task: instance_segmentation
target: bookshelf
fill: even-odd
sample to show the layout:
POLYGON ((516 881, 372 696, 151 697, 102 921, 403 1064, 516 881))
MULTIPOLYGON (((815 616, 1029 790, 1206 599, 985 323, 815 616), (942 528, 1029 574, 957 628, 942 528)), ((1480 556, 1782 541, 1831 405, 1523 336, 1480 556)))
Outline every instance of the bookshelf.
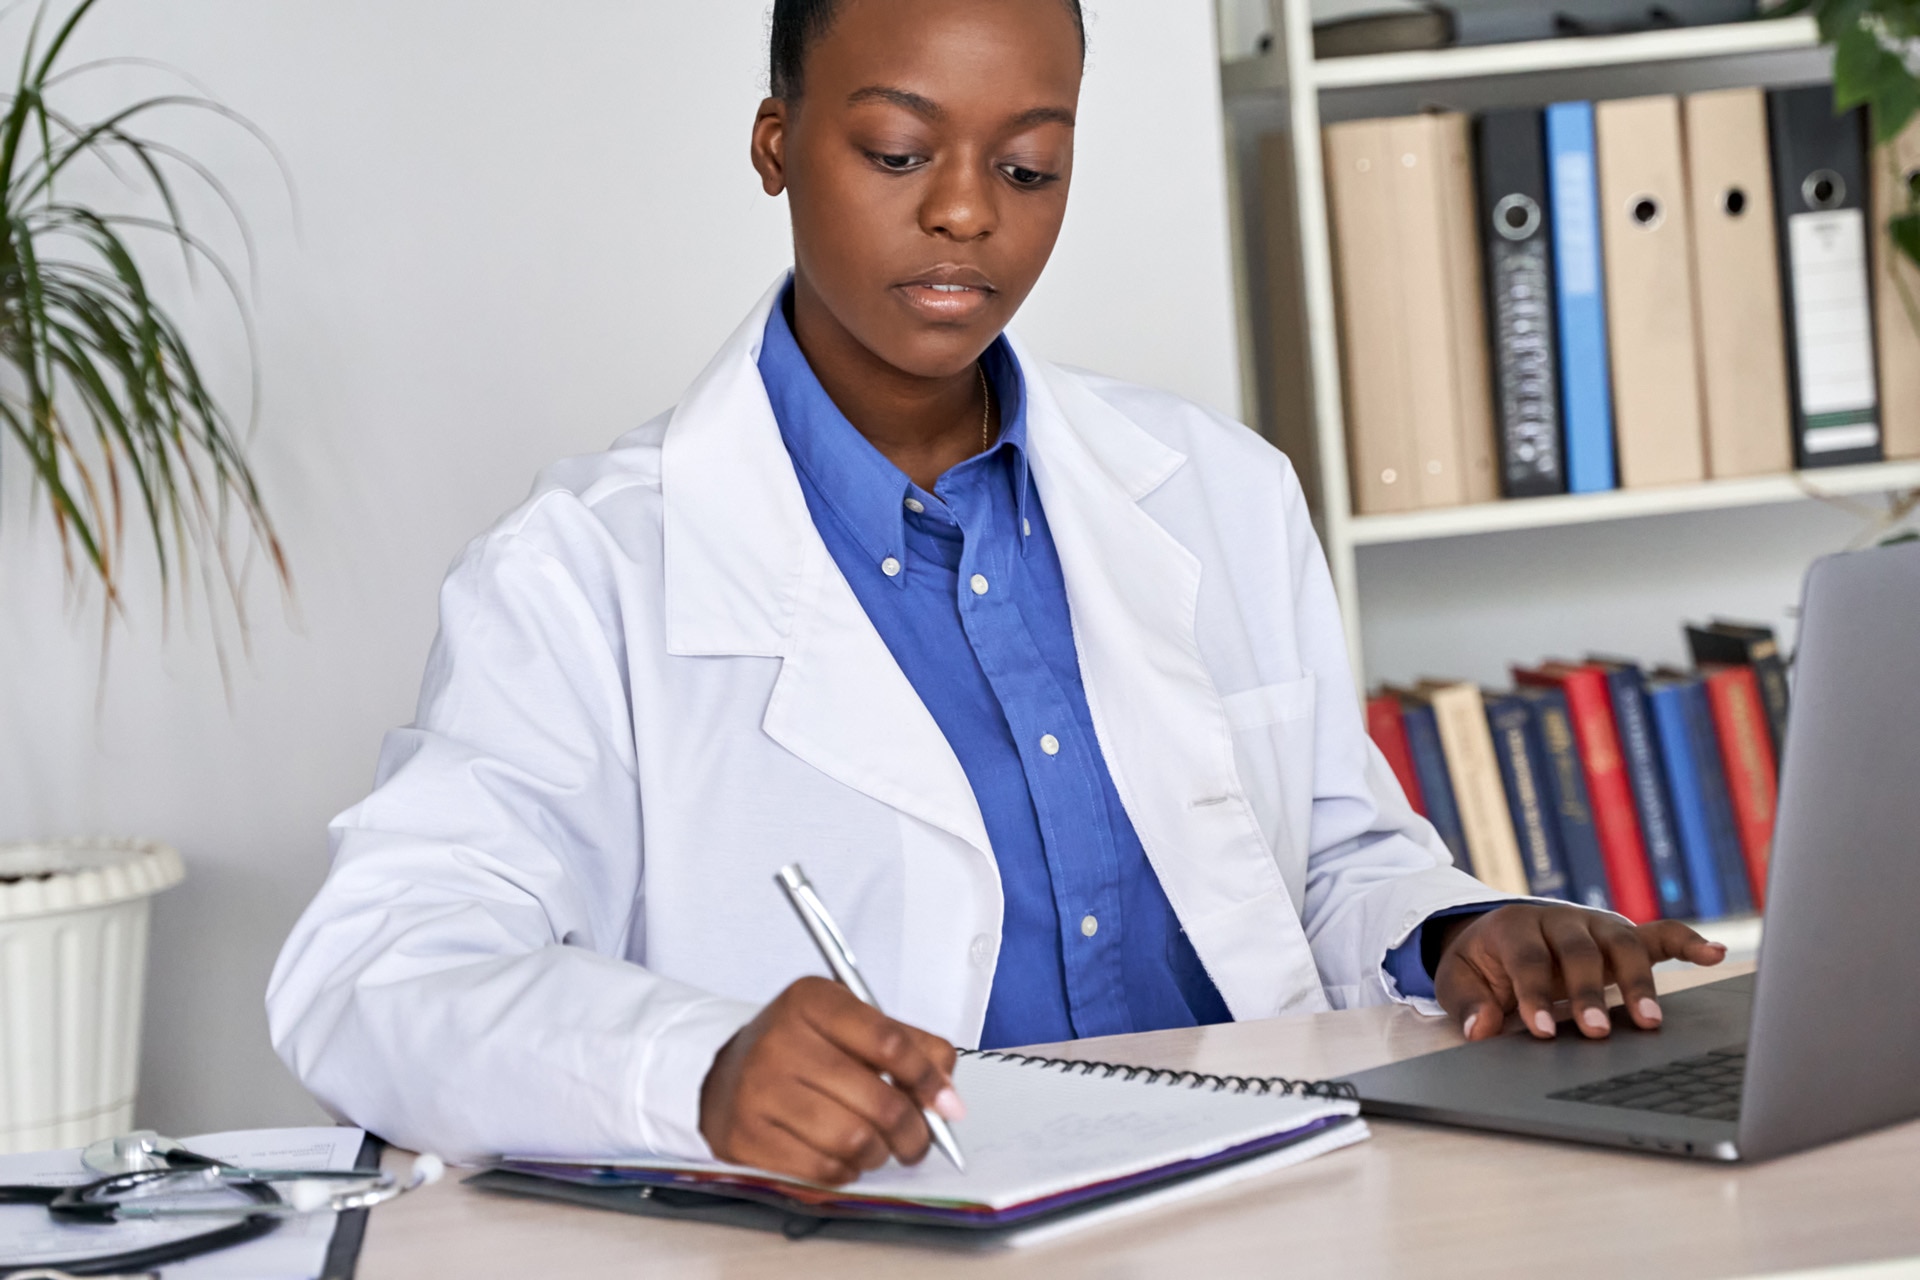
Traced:
POLYGON ((1685 92, 1739 85, 1782 86, 1830 79, 1830 59, 1810 18, 1771 19, 1656 32, 1317 60, 1312 55, 1310 0, 1271 0, 1273 47, 1261 56, 1225 63, 1222 78, 1232 192, 1244 383, 1249 389, 1249 418, 1291 455, 1302 476, 1332 571, 1357 678, 1366 681, 1360 601, 1361 549, 1472 535, 1502 537, 1551 526, 1579 526, 1685 512, 1711 512, 1832 497, 1852 497, 1920 488, 1920 462, 1898 462, 1659 488, 1507 501, 1388 515, 1356 516, 1351 503, 1337 319, 1320 135, 1323 123, 1436 109, 1474 111, 1500 105, 1685 92))

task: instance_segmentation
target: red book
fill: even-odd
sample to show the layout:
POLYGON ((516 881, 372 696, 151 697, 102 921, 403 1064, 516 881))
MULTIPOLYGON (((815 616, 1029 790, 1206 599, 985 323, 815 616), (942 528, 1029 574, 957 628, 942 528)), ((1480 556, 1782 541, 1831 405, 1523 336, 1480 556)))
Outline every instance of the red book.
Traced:
POLYGON ((1517 684, 1560 687, 1566 696, 1614 908, 1636 924, 1659 919, 1659 907, 1628 776, 1620 745, 1604 671, 1597 666, 1552 662, 1534 670, 1513 669, 1517 684))
POLYGON ((1777 798, 1775 763, 1757 677, 1753 667, 1708 665, 1701 668, 1719 739, 1720 750, 1756 908, 1763 909, 1777 798))
POLYGON ((1424 799, 1413 765, 1411 752, 1405 732, 1401 707, 1397 697, 1382 695, 1369 700, 1366 707, 1369 734, 1396 776, 1411 807, 1422 817, 1426 816, 1424 799))

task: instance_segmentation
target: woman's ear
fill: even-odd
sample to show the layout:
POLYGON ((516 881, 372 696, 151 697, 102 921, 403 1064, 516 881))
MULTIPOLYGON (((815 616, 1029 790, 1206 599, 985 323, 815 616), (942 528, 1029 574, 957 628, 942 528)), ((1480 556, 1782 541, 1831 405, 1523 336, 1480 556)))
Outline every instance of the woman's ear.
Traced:
POLYGON ((786 157, 787 104, 779 98, 769 96, 760 105, 753 128, 751 142, 751 158, 753 166, 762 178, 763 189, 768 196, 779 196, 787 186, 786 157))

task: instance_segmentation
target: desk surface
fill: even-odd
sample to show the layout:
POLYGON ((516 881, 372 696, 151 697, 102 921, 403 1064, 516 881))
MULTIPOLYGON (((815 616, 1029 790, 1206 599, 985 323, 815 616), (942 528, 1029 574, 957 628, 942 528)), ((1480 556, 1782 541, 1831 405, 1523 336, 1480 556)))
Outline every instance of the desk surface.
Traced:
MULTIPOLYGON (((1376 1119, 1371 1140, 1205 1198, 1031 1250, 969 1256, 838 1241, 789 1242, 767 1233, 662 1221, 484 1194, 450 1180, 373 1212, 358 1274, 361 1280, 446 1276, 685 1277, 975 1277, 1327 1275, 1452 1280, 1551 1270, 1556 1280, 1627 1275, 1699 1280, 1920 1254, 1920 1121, 1758 1166, 1728 1166, 1376 1119)), ((1398 1006, 1087 1041, 1043 1053, 1232 1074, 1323 1077, 1349 1073, 1460 1043, 1449 1025, 1398 1006)), ((1665 976, 1664 989, 1692 984, 1683 972, 1665 976)))

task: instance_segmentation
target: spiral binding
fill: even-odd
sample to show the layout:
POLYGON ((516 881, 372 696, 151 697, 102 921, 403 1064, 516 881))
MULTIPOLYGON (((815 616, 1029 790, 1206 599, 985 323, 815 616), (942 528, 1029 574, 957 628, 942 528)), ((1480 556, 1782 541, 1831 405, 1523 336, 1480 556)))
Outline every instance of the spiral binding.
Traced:
POLYGON ((1349 1082, 1337 1080, 1306 1081, 1279 1077, 1246 1077, 1084 1060, 1053 1058, 999 1051, 964 1049, 958 1050, 960 1056, 1060 1071, 1064 1074, 1095 1075, 1102 1079, 1115 1078, 1143 1083, 1194 1088, 1210 1087, 1213 1092, 1358 1100, 1358 1089, 1349 1082))

